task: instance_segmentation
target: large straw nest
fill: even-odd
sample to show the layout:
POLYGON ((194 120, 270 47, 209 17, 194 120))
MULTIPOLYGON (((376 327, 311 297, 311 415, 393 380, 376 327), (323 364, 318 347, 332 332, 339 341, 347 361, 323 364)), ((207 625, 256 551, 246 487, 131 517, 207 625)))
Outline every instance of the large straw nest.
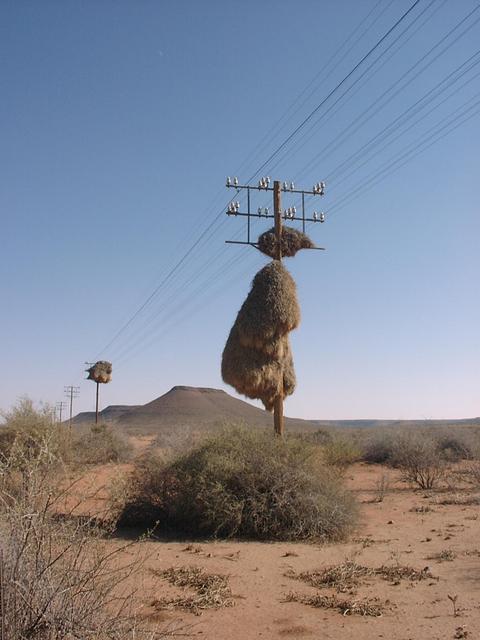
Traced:
MULTIPOLYGON (((292 227, 282 226, 281 249, 282 257, 293 257, 300 250, 314 248, 314 244, 308 236, 302 232, 292 227)), ((278 244, 274 227, 259 236, 257 246, 260 251, 272 258, 277 258, 277 252, 278 244)))
POLYGON ((243 346, 257 349, 273 355, 275 347, 274 341, 297 327, 300 322, 300 309, 297 298, 295 282, 292 277, 279 261, 274 260, 260 270, 254 278, 251 289, 237 316, 235 323, 238 333, 238 338, 243 346))
POLYGON ((275 400, 278 396, 283 399, 294 392, 296 381, 288 334, 272 341, 270 345, 270 354, 242 344, 237 324, 231 330, 224 349, 222 359, 222 377, 224 381, 232 386, 240 393, 252 399, 260 399, 268 411, 273 410, 275 400))
POLYGON ((87 369, 88 374, 87 379, 92 380, 98 383, 107 383, 111 381, 112 377, 112 364, 107 361, 97 361, 94 365, 87 369))

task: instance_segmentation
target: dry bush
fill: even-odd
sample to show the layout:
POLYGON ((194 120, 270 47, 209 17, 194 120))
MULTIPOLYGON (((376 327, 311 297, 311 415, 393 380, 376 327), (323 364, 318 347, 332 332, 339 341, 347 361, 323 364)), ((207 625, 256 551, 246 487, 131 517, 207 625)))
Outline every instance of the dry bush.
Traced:
POLYGON ((375 464, 391 464, 394 456, 395 445, 398 435, 391 430, 379 430, 367 434, 360 442, 361 455, 363 460, 368 463, 375 464))
POLYGON ((258 539, 279 539, 284 540, 313 539, 336 540, 344 538, 356 521, 356 506, 353 496, 344 489, 337 476, 321 463, 317 448, 295 437, 284 441, 272 437, 272 433, 236 428, 232 428, 212 436, 199 446, 169 463, 153 458, 147 458, 138 462, 128 482, 130 491, 119 519, 120 525, 151 526, 158 521, 160 528, 171 528, 191 535, 234 536, 258 539))
POLYGON ((480 488, 480 462, 474 461, 469 464, 464 472, 467 480, 477 488, 480 488))
MULTIPOLYGON (((171 634, 153 631, 145 632, 138 627, 135 615, 135 590, 129 586, 132 575, 141 569, 140 551, 132 554, 131 543, 125 545, 109 542, 106 537, 108 533, 100 524, 87 516, 79 518, 63 511, 65 500, 73 486, 66 485, 54 432, 38 428, 35 438, 29 428, 29 447, 23 447, 24 440, 16 438, 10 447, 0 455, 0 548, 2 552, 4 581, 3 602, 5 637, 11 640, 56 640, 71 639, 120 640, 139 637, 164 638, 171 634)), ((23 432, 25 426, 17 420, 16 432, 23 432)), ((35 418, 28 412, 28 420, 35 418)), ((39 413, 38 424, 43 424, 39 413)))
POLYGON ((468 435, 463 431, 455 431, 453 428, 442 434, 439 434, 437 441, 437 446, 443 458, 450 462, 458 462, 462 460, 471 460, 474 456, 472 443, 468 435))
POLYGON ((336 436, 322 446, 323 459, 326 464, 339 470, 344 470, 349 466, 359 460, 361 456, 361 452, 354 442, 353 440, 340 436, 336 436))
POLYGON ((4 424, 0 426, 0 459, 17 459, 17 463, 28 461, 30 457, 35 458, 39 453, 41 448, 48 442, 48 450, 53 459, 65 459, 69 447, 68 432, 63 425, 54 424, 52 409, 47 405, 37 410, 28 396, 20 399, 14 407, 8 412, 3 413, 4 424))
POLYGON ((377 479, 375 483, 375 502, 381 503, 390 489, 390 477, 388 473, 381 473, 377 479))
POLYGON ((440 481, 444 478, 446 470, 446 464, 434 440, 426 434, 406 433, 396 440, 392 463, 401 470, 404 479, 422 489, 431 489, 436 487, 440 481))
POLYGON ((127 439, 120 433, 111 426, 103 423, 94 424, 84 433, 75 434, 70 453, 70 457, 71 461, 79 464, 98 464, 110 462, 122 462, 129 459, 132 452, 132 448, 127 439))

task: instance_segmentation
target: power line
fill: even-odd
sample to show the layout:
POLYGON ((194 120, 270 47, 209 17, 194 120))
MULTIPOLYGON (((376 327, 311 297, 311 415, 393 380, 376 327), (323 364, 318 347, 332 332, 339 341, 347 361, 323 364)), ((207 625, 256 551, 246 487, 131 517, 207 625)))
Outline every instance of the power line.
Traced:
POLYGON ((397 156, 391 159, 387 165, 382 165, 382 168, 371 173, 366 179, 358 183, 346 194, 330 207, 330 218, 337 211, 344 207, 357 197, 374 186, 418 155, 442 139, 479 113, 480 109, 474 109, 480 105, 480 99, 469 107, 465 109, 466 105, 480 95, 480 93, 478 93, 437 123, 426 132, 420 138, 403 148, 397 156), (464 111, 456 116, 452 120, 451 118, 459 109, 464 109, 464 111), (447 120, 447 122, 440 127, 438 126, 447 120), (473 113, 468 113, 473 110, 473 113))
POLYGON ((345 83, 355 72, 388 37, 403 21, 418 4, 421 0, 416 0, 410 7, 394 24, 344 77, 327 95, 304 119, 294 130, 271 154, 257 170, 246 182, 249 183, 253 180, 268 166, 271 161, 297 134, 314 116, 324 105, 345 83))
MULTIPOLYGON (((421 0, 416 0, 410 7, 361 59, 339 83, 329 93, 280 145, 248 180, 249 183, 295 136, 311 119, 322 107, 330 98, 355 72, 388 37, 402 22, 421 0)), ((223 210, 218 213, 184 255, 175 264, 147 298, 133 314, 120 328, 114 335, 112 339, 104 346, 100 353, 105 352, 133 322, 138 316, 150 303, 161 289, 184 263, 200 243, 212 229, 218 221, 223 213, 223 210)))
POLYGON ((414 75, 399 87, 399 83, 403 80, 413 71, 432 53, 468 20, 480 7, 479 4, 452 28, 438 41, 418 60, 406 71, 397 79, 358 116, 329 143, 320 150, 304 167, 301 171, 302 173, 310 168, 314 163, 317 160, 327 152, 334 153, 342 143, 337 140, 345 140, 358 130, 362 126, 372 118, 412 82, 425 71, 467 33, 471 29, 477 24, 480 18, 478 18, 456 37, 452 42, 447 45, 439 52, 414 75), (380 102, 394 90, 393 94, 389 96, 388 101, 380 102), (352 127, 359 122, 361 123, 352 131, 352 127), (368 118, 364 117, 374 109, 368 118), (332 147, 336 141, 336 145, 332 147))
MULTIPOLYGON (((345 89, 326 110, 319 115, 318 119, 313 121, 301 137, 297 140, 292 149, 286 150, 282 156, 271 166, 269 166, 269 173, 273 172, 287 157, 290 160, 295 155, 305 146, 310 139, 310 135, 313 130, 318 131, 320 121, 324 125, 337 115, 339 110, 344 107, 363 86, 379 71, 383 64, 378 67, 375 71, 368 76, 369 72, 373 69, 385 55, 412 27, 428 10, 436 0, 430 0, 430 2, 403 30, 369 65, 355 80, 352 84, 345 89), (352 91, 357 86, 357 90, 352 91)), ((389 59, 408 42, 407 38, 389 57, 389 59)), ((298 176, 303 174, 308 167, 308 163, 307 166, 300 170, 294 178, 298 180, 298 176)), ((325 149, 323 149, 315 155, 314 160, 323 155, 325 149)), ((432 17, 428 16, 421 26, 432 17)))

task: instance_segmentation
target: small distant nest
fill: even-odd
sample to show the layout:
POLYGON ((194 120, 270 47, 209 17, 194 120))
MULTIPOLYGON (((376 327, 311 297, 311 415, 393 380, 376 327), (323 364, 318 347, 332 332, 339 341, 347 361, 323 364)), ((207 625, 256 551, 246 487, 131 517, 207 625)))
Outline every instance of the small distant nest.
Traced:
POLYGON ((112 377, 112 364, 107 361, 98 361, 92 366, 86 370, 88 374, 87 379, 99 383, 107 383, 111 381, 112 377))
POLYGON ((296 381, 288 334, 293 329, 297 327, 300 321, 300 311, 296 294, 296 287, 292 277, 279 261, 273 261, 256 274, 250 291, 237 316, 226 343, 222 358, 222 376, 224 381, 249 398, 261 400, 267 410, 272 411, 276 398, 291 395, 295 389, 296 381))
MULTIPOLYGON (((282 226, 281 249, 282 257, 294 257, 299 250, 314 248, 315 246, 309 237, 305 234, 292 227, 282 226)), ((259 236, 257 247, 262 253, 272 258, 277 258, 277 251, 278 245, 274 227, 259 236)))

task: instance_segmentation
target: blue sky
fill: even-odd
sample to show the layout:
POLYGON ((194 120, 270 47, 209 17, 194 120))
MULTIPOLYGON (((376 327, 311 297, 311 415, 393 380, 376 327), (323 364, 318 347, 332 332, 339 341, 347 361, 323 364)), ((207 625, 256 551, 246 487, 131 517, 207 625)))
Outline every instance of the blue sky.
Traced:
MULTIPOLYGON (((224 239, 243 238, 243 224, 222 214, 232 193, 223 188, 227 174, 247 180, 409 8, 414 0, 192 1, 3 1, 0 7, 0 166, 2 345, 1 407, 7 408, 22 394, 51 403, 62 400, 64 384, 80 385, 79 411, 94 407, 94 385, 83 380, 83 363, 103 356, 114 363, 114 380, 102 388, 101 405, 146 403, 178 384, 223 388, 219 364, 225 339, 253 276, 266 260, 252 248, 224 245, 224 239), (217 216, 218 220, 153 299, 107 349, 102 351, 217 216)), ((326 223, 308 228, 313 239, 328 250, 304 252, 286 263, 297 281, 303 317, 301 326, 292 336, 298 388, 285 407, 288 415, 315 418, 445 418, 479 416, 480 323, 478 150, 480 139, 478 42, 480 18, 476 0, 421 0, 402 23, 261 173, 308 188, 327 176, 327 196, 307 206, 326 211, 326 223), (437 95, 410 121, 401 115, 445 79, 437 95), (362 147, 396 120, 389 137, 375 148, 362 147), (422 139, 427 144, 448 133, 417 156, 422 139)), ((257 205, 270 204, 263 195, 257 205)))

